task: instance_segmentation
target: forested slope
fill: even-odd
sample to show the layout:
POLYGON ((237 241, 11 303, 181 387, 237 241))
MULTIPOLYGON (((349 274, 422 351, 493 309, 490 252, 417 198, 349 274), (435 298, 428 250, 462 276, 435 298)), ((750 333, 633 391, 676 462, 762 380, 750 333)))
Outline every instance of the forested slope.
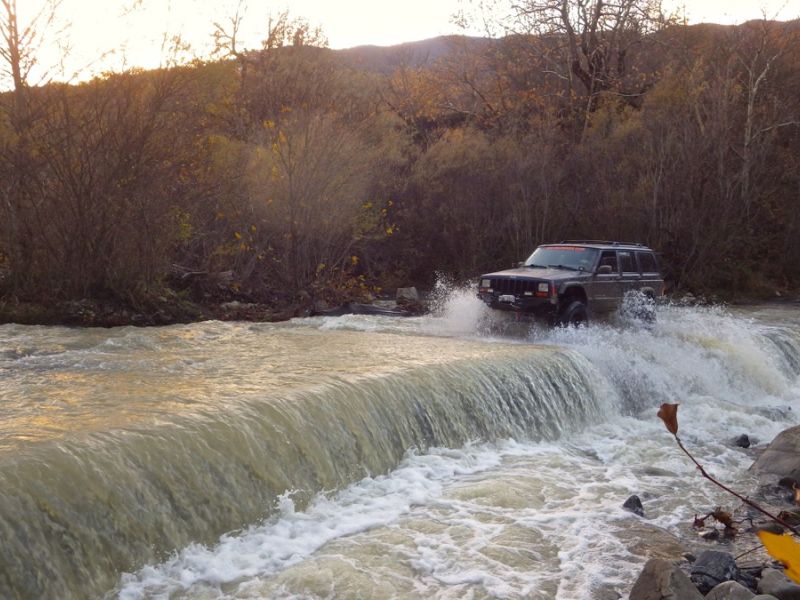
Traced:
POLYGON ((725 296, 769 296, 797 291, 800 268, 800 22, 753 22, 737 27, 675 25, 626 35, 624 43, 602 35, 571 56, 568 37, 557 32, 516 34, 499 39, 449 37, 390 48, 326 49, 313 31, 287 19, 268 35, 263 50, 244 52, 231 45, 223 58, 148 72, 115 73, 77 85, 27 86, 23 80, 0 97, 0 291, 6 301, 48 302, 95 297, 136 306, 170 291, 202 303, 230 299, 281 304, 293 301, 300 290, 335 302, 400 285, 429 285, 438 272, 461 279, 523 259, 537 243, 580 237, 645 242, 662 253, 672 288, 725 296))

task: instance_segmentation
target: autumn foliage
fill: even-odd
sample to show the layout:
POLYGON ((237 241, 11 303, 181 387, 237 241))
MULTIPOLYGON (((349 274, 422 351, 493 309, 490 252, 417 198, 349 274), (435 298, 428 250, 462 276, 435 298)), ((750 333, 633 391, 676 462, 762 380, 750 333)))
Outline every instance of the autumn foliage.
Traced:
POLYGON ((269 23, 262 49, 236 47, 237 17, 214 25, 219 51, 216 59, 152 71, 111 74, 80 85, 51 84, 37 87, 15 78, 0 97, 0 292, 7 297, 44 301, 100 297, 131 301, 162 294, 167 287, 200 299, 219 296, 282 303, 301 291, 336 301, 366 295, 380 288, 429 284, 438 272, 460 279, 521 260, 538 244, 564 238, 617 239, 647 243, 661 252, 671 287, 706 294, 759 295, 791 292, 800 278, 800 126, 800 24, 756 21, 739 27, 685 26, 669 21, 602 21, 587 48, 571 48, 565 25, 545 10, 537 23, 521 20, 498 39, 438 39, 432 53, 424 45, 358 52, 327 50, 322 33, 286 15, 269 23))

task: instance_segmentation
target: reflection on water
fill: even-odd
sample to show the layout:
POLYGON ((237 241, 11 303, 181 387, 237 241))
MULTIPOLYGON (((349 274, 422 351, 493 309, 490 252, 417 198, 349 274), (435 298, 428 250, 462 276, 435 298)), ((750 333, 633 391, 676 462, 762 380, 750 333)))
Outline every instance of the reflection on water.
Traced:
POLYGON ((147 428, 194 411, 228 410, 231 405, 254 396, 286 397, 294 392, 344 380, 383 376, 406 369, 504 353, 502 349, 468 342, 379 334, 366 336, 350 331, 321 332, 317 330, 266 324, 237 324, 211 322, 154 329, 81 330, 48 328, 0 327, 0 345, 11 344, 22 336, 29 350, 0 358, 0 376, 4 384, 0 394, 0 448, 14 450, 14 440, 27 439, 44 440, 124 427, 147 428), (62 332, 66 340, 54 352, 52 338, 62 332))

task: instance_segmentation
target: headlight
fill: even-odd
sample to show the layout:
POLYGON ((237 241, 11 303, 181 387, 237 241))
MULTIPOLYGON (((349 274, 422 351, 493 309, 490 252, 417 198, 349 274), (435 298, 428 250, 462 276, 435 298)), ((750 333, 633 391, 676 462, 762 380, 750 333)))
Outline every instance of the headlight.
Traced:
POLYGON ((549 290, 549 284, 547 283, 539 283, 538 286, 538 291, 541 292, 548 292, 549 290))
POLYGON ((488 288, 491 287, 491 280, 489 279, 482 279, 480 285, 480 287, 484 288, 488 288))

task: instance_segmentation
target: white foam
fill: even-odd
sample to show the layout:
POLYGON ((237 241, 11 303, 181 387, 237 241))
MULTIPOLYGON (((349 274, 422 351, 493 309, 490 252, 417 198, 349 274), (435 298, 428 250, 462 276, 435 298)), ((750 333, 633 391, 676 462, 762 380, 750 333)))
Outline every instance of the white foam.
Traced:
POLYGON ((303 560, 330 540, 350 535, 393 522, 416 505, 428 503, 440 496, 443 484, 455 477, 482 471, 499 464, 499 455, 489 447, 468 448, 461 450, 438 449, 421 456, 410 454, 401 465, 389 475, 364 480, 333 495, 318 494, 305 511, 296 511, 291 492, 281 495, 278 504, 278 514, 265 523, 240 532, 224 535, 215 547, 209 548, 199 545, 189 545, 164 564, 146 567, 137 573, 123 576, 119 597, 124 599, 145 598, 167 598, 179 590, 186 590, 199 583, 215 586, 257 576, 267 576, 303 560))

